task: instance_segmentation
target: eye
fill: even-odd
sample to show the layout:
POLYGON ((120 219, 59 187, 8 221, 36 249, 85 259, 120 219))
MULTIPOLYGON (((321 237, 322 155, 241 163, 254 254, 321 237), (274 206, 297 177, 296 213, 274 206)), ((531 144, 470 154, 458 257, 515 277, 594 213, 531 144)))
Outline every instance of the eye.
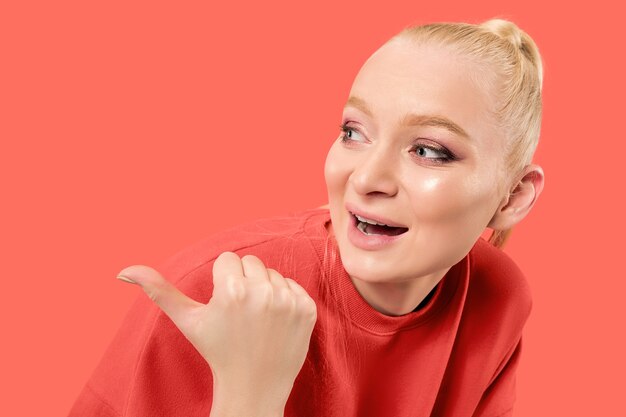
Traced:
POLYGON ((412 149, 417 157, 421 159, 426 159, 426 160, 441 164, 445 163, 450 162, 456 159, 454 155, 447 149, 423 144, 416 144, 412 149))
MULTIPOLYGON (((344 123, 339 126, 342 132, 341 136, 340 137, 341 141, 345 143, 353 141, 360 136, 360 133, 356 130, 350 127, 345 123, 344 123)), ((355 140, 358 141, 360 140, 355 140)))

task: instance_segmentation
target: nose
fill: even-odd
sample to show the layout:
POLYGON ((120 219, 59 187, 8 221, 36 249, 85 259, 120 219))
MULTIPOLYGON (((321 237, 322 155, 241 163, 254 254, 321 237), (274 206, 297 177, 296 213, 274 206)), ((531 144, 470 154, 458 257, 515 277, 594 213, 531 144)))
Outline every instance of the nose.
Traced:
POLYGON ((391 149, 378 144, 382 146, 375 146, 363 152, 352 172, 350 176, 350 181, 355 191, 359 194, 364 196, 369 195, 392 196, 396 195, 398 191, 398 187, 396 174, 398 161, 393 156, 391 149))

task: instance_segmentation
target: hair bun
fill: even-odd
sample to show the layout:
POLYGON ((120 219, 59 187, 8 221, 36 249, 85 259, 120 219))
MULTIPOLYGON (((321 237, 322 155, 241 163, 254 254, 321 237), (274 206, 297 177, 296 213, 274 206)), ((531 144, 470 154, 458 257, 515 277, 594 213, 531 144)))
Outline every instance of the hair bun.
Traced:
POLYGON ((481 24, 482 27, 495 34, 501 38, 507 40, 517 48, 522 49, 524 43, 522 31, 520 30, 518 26, 511 22, 503 19, 491 19, 481 24))
POLYGON ((523 31, 515 23, 502 19, 491 19, 484 22, 479 26, 507 41, 520 51, 524 57, 530 61, 536 67, 541 86, 543 78, 543 70, 541 58, 538 48, 530 36, 523 31))

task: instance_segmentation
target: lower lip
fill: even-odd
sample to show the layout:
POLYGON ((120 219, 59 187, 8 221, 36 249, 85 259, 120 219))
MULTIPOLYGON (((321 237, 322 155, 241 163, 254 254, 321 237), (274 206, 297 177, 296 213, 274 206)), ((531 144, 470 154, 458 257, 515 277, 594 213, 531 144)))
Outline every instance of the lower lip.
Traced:
POLYGON ((354 215, 348 213, 349 217, 348 234, 348 238, 353 245, 361 249, 368 250, 375 250, 383 248, 395 242, 404 236, 408 232, 398 235, 367 235, 360 231, 357 227, 358 222, 354 215))

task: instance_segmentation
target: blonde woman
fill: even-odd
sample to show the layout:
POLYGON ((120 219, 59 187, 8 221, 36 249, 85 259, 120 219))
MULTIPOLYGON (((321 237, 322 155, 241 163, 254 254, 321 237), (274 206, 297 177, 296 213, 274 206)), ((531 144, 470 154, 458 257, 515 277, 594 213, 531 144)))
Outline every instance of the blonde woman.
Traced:
POLYGON ((515 399, 515 377, 522 347, 522 331, 532 306, 527 282, 516 264, 500 249, 512 228, 528 214, 543 189, 544 173, 532 160, 540 131, 542 66, 538 50, 531 38, 511 22, 494 19, 479 25, 448 23, 408 27, 379 48, 359 70, 345 103, 338 137, 328 152, 325 167, 329 206, 260 221, 223 232, 184 250, 156 269, 136 264, 121 271, 118 278, 141 286, 150 297, 140 297, 74 406, 70 416, 260 416, 408 416, 511 416, 515 399), (488 243, 481 236, 487 227, 495 230, 488 243))

